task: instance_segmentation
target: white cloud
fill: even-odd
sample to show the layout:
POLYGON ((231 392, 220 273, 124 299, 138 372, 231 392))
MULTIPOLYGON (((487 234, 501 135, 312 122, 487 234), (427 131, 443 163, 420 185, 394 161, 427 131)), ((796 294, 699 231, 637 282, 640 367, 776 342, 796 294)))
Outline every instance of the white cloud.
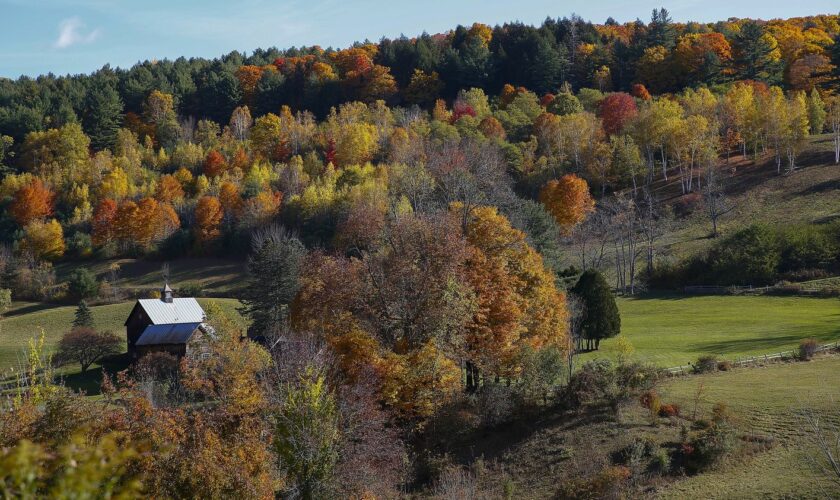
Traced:
POLYGON ((96 40, 102 32, 99 28, 95 29, 86 33, 83 32, 86 26, 79 17, 72 17, 62 20, 59 24, 59 35, 57 39, 54 43, 55 48, 63 49, 78 44, 87 44, 96 40))

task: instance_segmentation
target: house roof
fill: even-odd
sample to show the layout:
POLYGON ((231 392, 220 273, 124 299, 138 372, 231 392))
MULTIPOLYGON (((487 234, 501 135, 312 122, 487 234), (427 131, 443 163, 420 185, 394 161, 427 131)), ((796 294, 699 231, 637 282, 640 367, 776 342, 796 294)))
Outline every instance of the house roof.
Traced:
POLYGON ((142 299, 138 300, 138 304, 146 313, 154 325, 200 323, 205 320, 205 312, 194 298, 175 298, 170 302, 165 302, 159 299, 142 299))
POLYGON ((146 327, 136 342, 136 345, 177 344, 187 343, 195 331, 201 327, 201 323, 180 323, 174 324, 150 325, 146 327))

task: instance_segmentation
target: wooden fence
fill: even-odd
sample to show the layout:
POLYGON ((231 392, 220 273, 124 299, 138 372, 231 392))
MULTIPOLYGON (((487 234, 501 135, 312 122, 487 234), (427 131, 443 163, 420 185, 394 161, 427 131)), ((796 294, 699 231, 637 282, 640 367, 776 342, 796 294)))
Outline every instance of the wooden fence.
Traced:
MULTIPOLYGON (((791 359, 795 359, 799 353, 798 349, 783 352, 760 355, 748 357, 739 357, 730 363, 734 367, 755 366, 761 364, 791 359)), ((694 373, 694 365, 689 364, 668 368, 665 370, 672 375, 684 375, 694 373)), ((817 347, 815 352, 821 352, 833 350, 840 348, 840 342, 829 343, 817 347)))

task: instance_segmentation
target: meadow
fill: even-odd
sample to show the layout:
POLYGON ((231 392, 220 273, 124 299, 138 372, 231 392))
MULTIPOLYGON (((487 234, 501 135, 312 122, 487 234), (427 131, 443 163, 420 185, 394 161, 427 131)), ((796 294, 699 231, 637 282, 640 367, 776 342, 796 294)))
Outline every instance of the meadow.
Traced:
MULTIPOLYGON (((73 320, 76 307, 29 302, 16 302, 0 321, 0 373, 4 374, 11 368, 18 369, 25 360, 30 339, 39 338, 43 330, 45 345, 49 348, 54 347, 64 333, 70 329, 73 320)), ((96 329, 110 330, 124 338, 125 332, 124 323, 135 302, 129 301, 123 303, 95 306, 91 307, 96 329)), ((237 320, 242 320, 236 309, 239 305, 239 300, 223 298, 203 299, 198 300, 204 308, 211 302, 217 303, 227 315, 237 320)))
POLYGON ((833 426, 840 424, 840 414, 837 404, 840 399, 840 388, 837 384, 840 359, 836 355, 816 358, 812 361, 768 365, 762 368, 749 368, 711 374, 678 378, 659 389, 664 400, 680 404, 684 411, 691 411, 698 388, 702 387, 698 414, 707 413, 713 404, 723 402, 734 415, 735 425, 745 433, 774 437, 776 443, 771 449, 750 457, 727 461, 715 470, 681 480, 658 492, 660 498, 836 498, 840 491, 823 489, 831 486, 829 481, 817 481, 818 473, 811 464, 812 459, 819 456, 802 415, 804 411, 813 412, 833 426))
MULTIPOLYGON (((795 349, 803 338, 814 338, 825 343, 840 340, 840 300, 833 298, 755 296, 710 296, 654 295, 617 299, 622 321, 622 333, 633 344, 636 358, 665 367, 684 365, 694 361, 701 355, 715 354, 723 358, 733 360, 740 356, 757 355, 795 349)), ((581 361, 602 357, 613 357, 617 355, 617 343, 614 338, 602 341, 600 350, 579 355, 581 361)))

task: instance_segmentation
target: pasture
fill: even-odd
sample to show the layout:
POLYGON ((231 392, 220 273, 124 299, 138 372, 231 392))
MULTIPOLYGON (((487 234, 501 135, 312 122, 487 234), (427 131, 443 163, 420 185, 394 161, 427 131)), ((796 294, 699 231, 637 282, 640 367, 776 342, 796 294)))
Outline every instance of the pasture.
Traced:
POLYGON ((840 360, 836 355, 816 358, 812 361, 768 365, 763 368, 747 368, 698 376, 682 377, 664 385, 659 391, 664 401, 678 403, 685 412, 691 412, 698 389, 702 385, 699 414, 707 413, 713 404, 722 402, 733 412, 735 424, 742 432, 755 435, 772 436, 776 441, 775 447, 754 456, 730 460, 715 470, 681 480, 659 492, 660 498, 826 498, 840 496, 840 490, 826 491, 821 488, 831 487, 829 481, 815 481, 819 474, 812 465, 812 460, 821 456, 812 441, 813 435, 806 430, 807 424, 801 415, 806 411, 815 413, 831 427, 840 424, 840 387, 837 383, 840 360))
MULTIPOLYGON (((76 307, 27 302, 16 302, 0 321, 0 372, 5 373, 11 368, 17 368, 25 358, 29 340, 39 336, 42 329, 44 334, 47 347, 54 347, 63 334, 70 329, 76 307)), ((111 330, 124 337, 125 333, 124 322, 134 304, 134 300, 121 303, 91 307, 95 323, 97 330, 111 330)), ((203 299, 198 299, 204 308, 211 302, 217 302, 225 313, 236 319, 241 319, 236 309, 240 303, 234 299, 203 299)))
MULTIPOLYGON (((763 354, 795 349, 803 338, 815 338, 824 343, 840 340, 840 301, 836 298, 782 297, 764 296, 706 296, 656 295, 617 299, 622 321, 622 332, 635 348, 634 357, 665 367, 684 365, 696 360, 699 356, 713 354, 732 360, 740 356, 763 354)), ((579 362, 600 357, 613 357, 617 354, 615 338, 601 342, 600 350, 580 355, 579 362)))

